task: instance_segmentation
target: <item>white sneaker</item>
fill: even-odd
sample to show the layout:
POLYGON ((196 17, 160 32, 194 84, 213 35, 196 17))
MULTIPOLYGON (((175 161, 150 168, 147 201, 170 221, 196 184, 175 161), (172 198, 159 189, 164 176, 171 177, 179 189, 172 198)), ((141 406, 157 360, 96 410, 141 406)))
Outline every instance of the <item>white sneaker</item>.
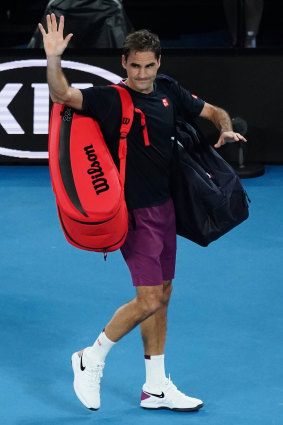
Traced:
POLYGON ((146 409, 167 409, 177 411, 195 411, 199 409, 203 406, 203 402, 201 400, 187 396, 177 389, 177 388, 172 382, 169 374, 169 379, 166 378, 164 385, 160 388, 160 392, 156 393, 152 393, 149 388, 148 389, 144 383, 141 395, 141 401, 140 406, 146 409))
POLYGON ((73 354, 71 360, 74 373, 74 390, 76 394, 79 399, 87 408, 92 410, 96 410, 100 408, 100 381, 103 374, 103 370, 105 363, 101 362, 94 362, 86 356, 90 346, 85 349, 80 351, 73 354))

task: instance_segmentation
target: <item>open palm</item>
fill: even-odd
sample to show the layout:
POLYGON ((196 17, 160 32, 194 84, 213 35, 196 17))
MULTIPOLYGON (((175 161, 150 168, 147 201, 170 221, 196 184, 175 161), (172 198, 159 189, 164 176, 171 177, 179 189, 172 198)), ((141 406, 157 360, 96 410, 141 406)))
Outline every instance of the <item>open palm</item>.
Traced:
POLYGON ((46 16, 47 28, 47 33, 40 22, 38 25, 43 37, 44 48, 47 56, 61 56, 68 44, 73 34, 69 34, 64 38, 63 32, 64 28, 64 18, 62 15, 60 18, 58 27, 57 24, 56 17, 54 13, 46 16))

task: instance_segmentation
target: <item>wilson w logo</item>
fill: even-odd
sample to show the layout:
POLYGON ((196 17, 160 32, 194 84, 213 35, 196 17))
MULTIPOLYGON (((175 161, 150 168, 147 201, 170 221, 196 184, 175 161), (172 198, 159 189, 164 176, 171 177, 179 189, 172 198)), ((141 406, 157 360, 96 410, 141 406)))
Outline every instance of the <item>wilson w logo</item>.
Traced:
POLYGON ((123 117, 122 119, 122 123, 125 124, 129 124, 130 122, 130 118, 126 117, 123 117))

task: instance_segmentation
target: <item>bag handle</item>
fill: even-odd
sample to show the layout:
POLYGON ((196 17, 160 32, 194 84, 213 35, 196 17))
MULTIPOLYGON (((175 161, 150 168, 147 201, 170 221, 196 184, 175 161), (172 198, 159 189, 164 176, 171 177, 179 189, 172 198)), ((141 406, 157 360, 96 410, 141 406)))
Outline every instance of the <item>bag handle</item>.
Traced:
POLYGON ((120 174, 121 184, 124 188, 125 180, 126 159, 127 151, 127 137, 131 127, 133 120, 134 112, 134 108, 131 96, 128 91, 124 88, 118 85, 110 85, 118 91, 120 96, 122 108, 122 117, 120 131, 120 137, 119 144, 118 155, 120 162, 120 174))

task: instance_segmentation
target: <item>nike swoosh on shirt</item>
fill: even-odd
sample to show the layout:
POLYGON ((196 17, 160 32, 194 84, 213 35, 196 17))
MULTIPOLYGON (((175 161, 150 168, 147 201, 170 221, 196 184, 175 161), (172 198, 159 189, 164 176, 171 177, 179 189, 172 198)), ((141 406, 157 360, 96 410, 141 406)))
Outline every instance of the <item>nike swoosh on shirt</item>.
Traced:
POLYGON ((144 393, 158 398, 164 398, 165 396, 163 392, 160 394, 155 394, 144 391, 144 393))
POLYGON ((84 371, 85 369, 84 365, 83 367, 82 359, 82 355, 81 358, 80 367, 81 371, 84 371))

